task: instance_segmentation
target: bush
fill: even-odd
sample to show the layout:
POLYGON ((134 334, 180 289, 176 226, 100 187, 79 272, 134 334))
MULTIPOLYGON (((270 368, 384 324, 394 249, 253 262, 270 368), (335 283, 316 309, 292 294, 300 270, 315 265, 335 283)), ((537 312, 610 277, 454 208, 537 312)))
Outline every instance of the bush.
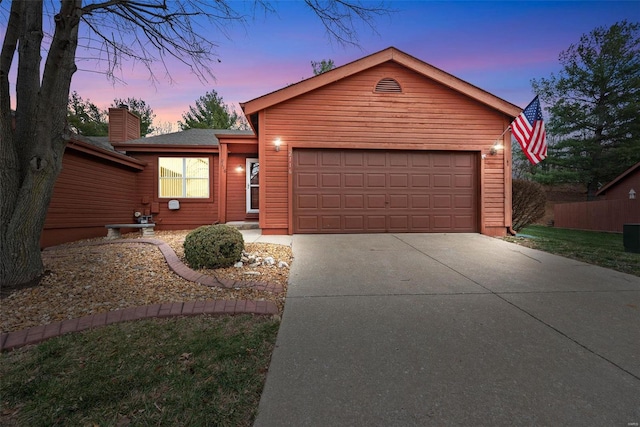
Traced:
POLYGON ((186 236, 184 244, 184 251, 185 257, 191 268, 221 268, 230 266, 240 260, 244 246, 244 242, 242 234, 235 228, 221 224, 220 225, 204 226, 195 229, 186 236))
POLYGON ((512 227, 516 232, 542 218, 545 214, 546 196, 543 187, 538 183, 532 181, 520 180, 513 180, 512 189, 512 227))

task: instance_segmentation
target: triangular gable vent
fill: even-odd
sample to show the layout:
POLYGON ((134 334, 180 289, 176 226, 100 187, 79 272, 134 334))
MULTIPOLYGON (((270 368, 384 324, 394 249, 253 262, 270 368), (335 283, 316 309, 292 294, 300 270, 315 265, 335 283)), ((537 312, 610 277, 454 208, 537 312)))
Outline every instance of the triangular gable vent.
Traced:
POLYGON ((375 88, 374 92, 379 93, 403 93, 400 85, 395 79, 391 78, 382 78, 377 84, 375 88))

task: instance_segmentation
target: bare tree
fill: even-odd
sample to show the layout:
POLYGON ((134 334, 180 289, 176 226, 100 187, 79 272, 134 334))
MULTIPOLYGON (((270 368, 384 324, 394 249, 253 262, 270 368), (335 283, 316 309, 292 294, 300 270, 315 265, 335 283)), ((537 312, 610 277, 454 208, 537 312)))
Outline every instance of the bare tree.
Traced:
MULTIPOLYGON (((169 59, 173 58, 188 67, 202 80, 212 77, 211 65, 216 58, 216 45, 211 36, 224 36, 229 25, 246 23, 244 15, 233 8, 242 4, 230 1, 188 0, 177 1, 159 0, 60 0, 55 2, 13 0, 8 10, 3 2, 0 9, 8 18, 0 59, 0 282, 4 286, 26 283, 38 279, 43 270, 39 247, 39 241, 56 179, 60 172, 65 146, 70 137, 66 120, 67 105, 72 78, 80 61, 100 64, 108 76, 118 80, 123 60, 132 60, 148 68, 152 81, 158 74, 157 65, 170 80, 169 59), (16 59, 15 112, 13 112, 10 88, 10 71, 16 59), (42 67, 41 58, 46 51, 46 60, 42 67), (84 56, 78 55, 78 47, 84 56)), ((326 0, 308 0, 308 4, 321 19, 330 35, 340 42, 358 43, 353 23, 361 21, 373 28, 374 19, 385 11, 384 6, 362 1, 326 0)), ((268 11, 274 10, 268 2, 257 1, 256 5, 268 11)))

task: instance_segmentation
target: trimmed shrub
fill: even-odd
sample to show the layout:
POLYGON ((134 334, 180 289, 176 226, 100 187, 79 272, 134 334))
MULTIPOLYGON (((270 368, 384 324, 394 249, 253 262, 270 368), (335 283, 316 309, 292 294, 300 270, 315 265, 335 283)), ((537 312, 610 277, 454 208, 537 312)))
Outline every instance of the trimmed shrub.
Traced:
POLYGON ((546 195, 542 186, 536 182, 524 180, 513 180, 512 187, 512 227, 516 232, 540 219, 544 216, 545 212, 546 199, 546 195))
POLYGON ((183 244, 185 257, 189 266, 196 269, 201 268, 219 268, 228 267, 240 260, 244 246, 244 242, 242 234, 236 228, 222 224, 217 225, 203 226, 194 230, 187 235, 183 244))

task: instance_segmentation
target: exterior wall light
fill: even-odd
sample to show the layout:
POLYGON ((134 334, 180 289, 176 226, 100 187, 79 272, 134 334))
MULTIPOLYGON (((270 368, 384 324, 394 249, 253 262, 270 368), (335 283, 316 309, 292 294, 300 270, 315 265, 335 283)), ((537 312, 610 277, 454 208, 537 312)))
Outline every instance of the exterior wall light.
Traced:
POLYGON ((274 140, 275 151, 278 152, 280 151, 280 147, 281 143, 282 142, 280 138, 278 138, 274 140))
POLYGON ((498 152, 498 150, 500 150, 504 148, 504 146, 498 141, 496 141, 490 149, 489 153, 492 155, 496 155, 498 152))
POLYGON ((235 169, 238 173, 243 172, 244 169, 243 168, 241 165, 237 165, 235 169))
POLYGON ((636 192, 633 188, 629 191, 628 196, 629 194, 629 199, 636 199, 636 192))

